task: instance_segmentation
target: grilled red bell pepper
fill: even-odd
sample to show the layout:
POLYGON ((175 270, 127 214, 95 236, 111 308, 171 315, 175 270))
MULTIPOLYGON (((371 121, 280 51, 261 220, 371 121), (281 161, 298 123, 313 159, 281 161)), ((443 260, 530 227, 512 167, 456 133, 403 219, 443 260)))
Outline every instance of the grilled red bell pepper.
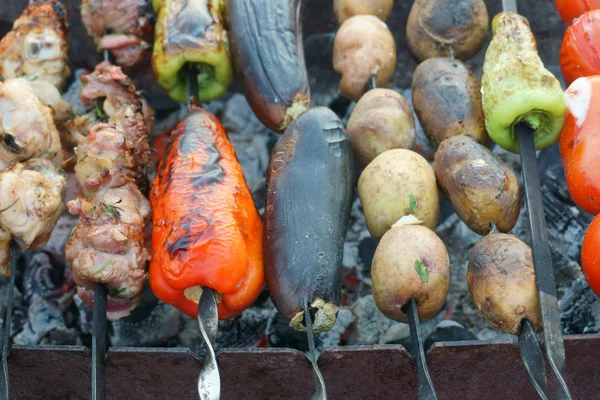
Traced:
POLYGON ((197 313, 197 302, 200 296, 200 287, 210 287, 216 291, 220 320, 233 317, 252 305, 264 286, 262 246, 262 223, 244 178, 233 147, 229 141, 223 127, 214 115, 192 106, 185 117, 171 135, 165 156, 159 165, 150 196, 153 212, 152 257, 150 268, 150 286, 158 298, 173 305, 188 315, 195 317, 197 313))
POLYGON ((568 111, 566 121, 560 136, 560 151, 565 170, 568 190, 575 203, 584 210, 594 215, 600 213, 600 170, 598 166, 598 155, 600 151, 600 136, 598 132, 600 124, 600 76, 581 78, 575 81, 566 92, 568 111))
POLYGON ((580 77, 596 75, 600 74, 600 10, 594 10, 583 15, 574 21, 574 23, 566 30, 560 52, 560 65, 566 84, 569 85, 580 77))
POLYGON ((567 24, 571 24, 574 19, 591 10, 600 9, 600 0, 555 0, 555 4, 558 12, 560 16, 567 24))

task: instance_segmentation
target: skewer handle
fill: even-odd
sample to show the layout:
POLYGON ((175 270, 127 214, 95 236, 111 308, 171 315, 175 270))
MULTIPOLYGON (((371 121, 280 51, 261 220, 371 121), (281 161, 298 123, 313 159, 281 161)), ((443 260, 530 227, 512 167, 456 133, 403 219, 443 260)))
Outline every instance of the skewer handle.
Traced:
POLYGON ((10 398, 9 373, 7 360, 10 349, 9 343, 10 341, 10 332, 12 317, 12 312, 14 300, 15 274, 16 268, 16 263, 19 253, 19 248, 16 242, 14 240, 11 245, 11 261, 10 276, 6 306, 6 311, 2 335, 2 373, 0 376, 0 395, 2 400, 9 400, 10 398))
POLYGON ((543 326, 543 332, 547 357, 557 382, 557 399, 572 399, 564 378, 565 368, 565 352, 562 334, 555 281, 550 250, 548 242, 547 230, 541 193, 539 174, 533 133, 532 129, 522 123, 515 127, 515 134, 518 135, 522 168, 522 172, 529 215, 531 233, 533 258, 543 326))
POLYGON ((418 313, 417 307, 415 299, 411 299, 408 308, 408 316, 411 339, 413 347, 413 355, 417 363, 418 379, 419 386, 418 395, 418 400, 437 400, 437 396, 427 367, 418 313))
POLYGON ((542 400, 548 400, 547 391, 547 380, 545 364, 542 351, 536 336, 532 323, 528 320, 524 319, 521 324, 521 330, 518 339, 520 354, 523 362, 529 375, 531 382, 542 400))
POLYGON ((315 384, 315 392, 310 400, 327 400, 327 396, 325 383, 317 362, 317 354, 314 341, 314 334, 312 326, 312 319, 308 304, 305 300, 305 325, 306 325, 309 348, 308 358, 313 368, 313 373, 315 384))
POLYGON ((107 345, 106 334, 106 328, 107 324, 106 320, 107 312, 107 290, 105 286, 101 284, 97 284, 95 289, 94 298, 93 321, 92 348, 92 400, 106 400, 106 377, 105 373, 106 365, 106 349, 107 345))

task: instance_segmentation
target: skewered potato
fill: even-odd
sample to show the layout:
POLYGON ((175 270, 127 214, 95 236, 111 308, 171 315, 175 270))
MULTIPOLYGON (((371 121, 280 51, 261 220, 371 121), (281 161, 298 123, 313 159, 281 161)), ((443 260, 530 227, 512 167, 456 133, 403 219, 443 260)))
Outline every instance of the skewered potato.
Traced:
POLYGON ((371 15, 357 15, 346 20, 339 29, 335 37, 333 51, 333 68, 341 75, 340 92, 346 97, 357 102, 366 91, 366 87, 372 76, 375 76, 377 87, 385 87, 391 79, 396 65, 396 47, 394 39, 386 24, 376 17, 371 15))
POLYGON ((408 217, 404 217, 400 222, 385 233, 376 250, 372 265, 372 274, 373 294, 377 307, 387 316, 397 321, 408 322, 405 308, 413 297, 416 301, 419 319, 424 321, 436 315, 444 305, 450 287, 451 275, 450 263, 447 250, 441 239, 431 230, 419 225, 402 225, 408 217))
POLYGON ((413 149, 416 138, 415 124, 413 114, 408 103, 402 95, 390 89, 378 88, 369 91, 360 99, 353 111, 347 124, 347 132, 352 144, 355 157, 359 165, 364 168, 377 156, 387 150, 398 148, 413 149))
POLYGON ((527 318, 537 330, 542 330, 541 319, 531 248, 515 236, 502 233, 491 233, 478 241, 470 253, 467 274, 467 282, 474 301, 479 311, 486 320, 500 330, 508 333, 519 334, 522 320, 527 318))
POLYGON ((404 149, 393 149, 385 152, 374 159, 364 170, 359 179, 358 186, 358 194, 363 208, 368 229, 373 237, 379 239, 402 217, 408 215, 413 215, 424 223, 423 225, 433 230, 436 226, 439 218, 439 195, 433 170, 427 161, 418 153, 404 149))
POLYGON ((433 145, 437 146, 446 138, 457 135, 467 135, 484 145, 488 147, 491 141, 486 131, 481 103, 481 86, 474 74, 460 61, 447 58, 432 58, 423 62, 417 67, 413 76, 412 90, 413 96, 413 104, 424 131, 433 145))
POLYGON ((492 223, 502 232, 509 232, 515 225, 519 216, 521 203, 521 194, 518 180, 512 170, 503 162, 494 156, 490 151, 467 136, 456 136, 447 139, 440 145, 435 156, 434 169, 437 181, 442 191, 451 202, 456 213, 470 229, 479 234, 483 235, 490 232, 492 223))
POLYGON ((487 37, 489 24, 487 9, 483 0, 416 0, 410 12, 407 27, 407 38, 410 49, 420 61, 434 57, 447 57, 456 58, 464 61, 472 57, 483 45, 487 37))
POLYGON ((362 15, 364 14, 377 16, 379 18, 383 21, 385 21, 389 15, 394 5, 394 0, 334 0, 334 11, 337 19, 340 24, 350 17, 357 15, 362 15))

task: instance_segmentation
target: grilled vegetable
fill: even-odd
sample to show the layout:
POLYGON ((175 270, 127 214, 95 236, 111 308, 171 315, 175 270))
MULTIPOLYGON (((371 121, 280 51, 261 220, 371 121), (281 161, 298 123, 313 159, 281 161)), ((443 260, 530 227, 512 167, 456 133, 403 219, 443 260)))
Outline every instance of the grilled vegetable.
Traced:
POLYGON ((190 108, 187 115, 179 124, 171 136, 166 156, 159 165, 150 198, 153 211, 152 256, 150 267, 150 286, 158 298, 173 305, 188 315, 195 317, 202 286, 208 286, 217 291, 219 318, 224 319, 237 315, 252 304, 263 289, 264 281, 262 258, 262 224, 233 149, 220 122, 211 114, 198 108, 190 108))
POLYGON ((329 330, 334 324, 340 300, 343 244, 349 218, 354 181, 354 166, 350 143, 340 120, 331 110, 320 107, 309 110, 294 120, 276 145, 271 156, 267 172, 267 191, 265 219, 265 272, 267 285, 274 303, 280 313, 290 321, 290 326, 298 330, 305 330, 304 310, 305 301, 314 317, 313 328, 316 332, 329 330))
POLYGON ((395 91, 381 88, 371 90, 362 97, 356 105, 347 124, 347 132, 352 144, 354 154, 360 166, 364 168, 377 156, 387 150, 397 148, 414 149, 416 134, 413 113, 404 97, 395 91))
POLYGON ((571 24, 574 19, 579 17, 583 14, 591 10, 600 9, 600 0, 555 0, 556 8, 560 16, 566 24, 571 24))
POLYGON ((270 129, 279 132, 283 132, 293 119, 311 106, 309 81, 304 58, 302 38, 302 28, 300 18, 301 0, 228 0, 228 24, 234 65, 237 75, 241 78, 244 92, 249 103, 259 120, 270 129))
POLYGON ((339 29, 334 39, 333 56, 333 68, 341 75, 340 90, 343 96, 357 102, 366 91, 366 87, 372 76, 376 76, 376 87, 385 87, 391 79, 396 66, 396 47, 394 39, 386 24, 376 17, 371 15, 357 15, 346 20, 339 29))
POLYGON ((185 103, 188 99, 186 88, 186 77, 188 65, 193 65, 197 70, 198 91, 197 100, 201 102, 207 102, 224 95, 234 78, 229 57, 229 45, 226 32, 223 27, 223 1, 205 0, 188 1, 184 0, 154 0, 153 5, 158 14, 155 30, 155 40, 152 59, 154 73, 158 81, 174 100, 185 103))
POLYGON ((333 0, 334 7, 334 11, 338 21, 341 24, 347 19, 353 16, 366 14, 376 16, 382 20, 385 21, 389 15, 394 5, 394 0, 333 0))
POLYGON ((467 60, 480 50, 487 38, 488 32, 488 16, 487 9, 483 0, 415 0, 409 15, 406 34, 409 46, 412 51, 420 61, 434 57, 447 57, 467 60))
POLYGON ((469 257, 467 276, 467 282, 477 309, 487 321, 503 332, 519 334, 522 320, 527 319, 540 331, 542 326, 531 248, 515 236, 502 233, 492 233, 478 240, 472 250, 469 257))
POLYGON ((377 307, 389 318, 406 323, 408 322, 405 308, 413 297, 416 301, 419 319, 425 321, 436 315, 444 305, 450 286, 451 277, 450 262, 447 250, 441 239, 430 229, 417 225, 410 225, 411 218, 405 216, 383 236, 376 250, 373 260, 371 273, 372 277, 373 294, 377 307), (410 224, 404 225, 406 218, 410 224))
POLYGON ((584 237, 581 253, 581 263, 583 272, 590 287, 596 295, 600 296, 600 246, 597 245, 600 243, 600 217, 596 216, 588 228, 584 237))
POLYGON ((516 13, 502 12, 493 19, 492 26, 494 35, 486 54, 483 68, 482 89, 482 102, 487 131, 496 144, 513 153, 519 153, 518 138, 514 130, 515 125, 522 123, 529 125, 535 132, 535 145, 538 150, 545 148, 557 141, 564 122, 566 109, 564 96, 559 82, 544 66, 537 53, 536 42, 526 19, 516 13))
POLYGON ((566 92, 568 111, 566 120, 560 138, 560 151, 565 170, 567 187, 572 198, 577 205, 585 211, 594 215, 600 214, 600 171, 598 167, 598 154, 600 150, 600 138, 598 134, 598 125, 600 121, 600 116, 597 111, 600 106, 600 76, 594 76, 587 78, 581 78, 575 81, 566 92))
POLYGON ((413 103, 415 110, 423 128, 431 143, 437 146, 446 138, 457 135, 467 135, 488 147, 491 141, 486 131, 481 104, 481 86, 474 74, 460 61, 447 58, 431 58, 420 64, 414 72, 412 85, 413 103))
POLYGON ((600 74, 600 57, 598 54, 598 40, 600 40, 600 9, 583 14, 566 30, 560 52, 560 64, 565 82, 569 85, 578 78, 600 74))
POLYGON ((374 159, 363 171, 358 181, 358 193, 363 208, 368 229, 373 237, 379 239, 401 218, 406 215, 413 215, 423 222, 424 226, 432 230, 436 227, 439 217, 439 195, 433 170, 429 164, 422 156, 415 152, 403 149, 393 149, 385 152, 374 159))
POLYGON ((465 136, 455 136, 443 141, 435 155, 434 169, 437 181, 443 193, 451 202, 456 213, 470 229, 481 235, 489 234, 492 223, 502 232, 509 232, 515 226, 520 212, 521 198, 519 183, 514 173, 506 164, 496 157, 486 148, 482 146, 469 137, 465 136))

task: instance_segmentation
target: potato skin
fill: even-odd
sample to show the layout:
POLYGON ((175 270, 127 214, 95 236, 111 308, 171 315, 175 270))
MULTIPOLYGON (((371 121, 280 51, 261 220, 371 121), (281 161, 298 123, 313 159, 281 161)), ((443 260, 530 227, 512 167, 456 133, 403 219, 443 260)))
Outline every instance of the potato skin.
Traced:
POLYGON ((372 264, 372 276, 373 294, 377 307, 388 317, 401 322, 408 323, 407 316, 402 309, 412 298, 416 299, 417 307, 420 321, 425 321, 436 315, 444 305, 450 287, 451 277, 450 262, 446 247, 442 241, 434 232, 427 228, 419 225, 407 225, 390 229, 382 238, 376 250, 372 264), (429 281, 424 283, 414 267, 415 260, 419 260, 429 272, 429 281))
POLYGON ((428 228, 433 230, 437 225, 440 213, 439 204, 439 195, 433 170, 427 161, 419 154, 410 150, 402 149, 393 149, 384 152, 373 160, 363 171, 358 181, 358 193, 364 212, 365 218, 369 231, 374 238, 379 239, 401 218, 406 215, 414 215, 428 228), (417 213, 410 208, 410 199, 411 193, 415 198, 418 208, 417 213))
POLYGON ((501 331, 517 335, 520 331, 522 319, 528 319, 538 331, 542 329, 541 319, 535 275, 531 250, 528 245, 513 235, 501 233, 492 233, 483 237, 476 243, 469 256, 467 276, 467 282, 474 301, 482 316, 491 324, 501 331))
POLYGON ((449 57, 466 61, 481 49, 487 37, 489 28, 489 19, 487 9, 483 0, 415 0, 409 15, 407 26, 407 41, 412 51, 420 61, 434 57, 449 57))
POLYGON ((339 29, 334 39, 333 56, 333 68, 341 75, 340 90, 343 96, 357 102, 366 91, 366 87, 372 75, 376 76, 377 87, 385 87, 391 79, 396 66, 396 46, 393 36, 385 23, 375 16, 369 15, 357 15, 346 20, 339 29))
POLYGON ((460 61, 447 58, 431 58, 421 63, 416 69, 413 76, 412 90, 414 107, 425 133, 433 145, 437 146, 446 138, 457 135, 467 135, 489 148, 491 141, 486 131, 481 100, 481 85, 473 73, 460 61))
POLYGON ((391 89, 377 88, 369 91, 358 101, 348 121, 346 129, 351 141, 355 157, 359 165, 364 168, 377 156, 387 150, 398 148, 413 149, 416 141, 416 134, 413 113, 408 103, 403 96, 391 89))
POLYGON ((385 21, 389 15, 394 5, 394 0, 334 0, 334 11, 337 19, 340 24, 342 23, 347 19, 353 16, 367 14, 376 16, 383 21, 385 21))
POLYGON ((500 232, 511 232, 519 217, 521 202, 521 192, 518 180, 513 171, 503 162, 492 154, 490 150, 482 146, 467 136, 455 136, 445 140, 439 147, 435 155, 434 170, 438 184, 444 194, 451 202, 456 213, 470 229, 481 235, 485 235, 491 231, 490 224, 494 223, 500 232))

